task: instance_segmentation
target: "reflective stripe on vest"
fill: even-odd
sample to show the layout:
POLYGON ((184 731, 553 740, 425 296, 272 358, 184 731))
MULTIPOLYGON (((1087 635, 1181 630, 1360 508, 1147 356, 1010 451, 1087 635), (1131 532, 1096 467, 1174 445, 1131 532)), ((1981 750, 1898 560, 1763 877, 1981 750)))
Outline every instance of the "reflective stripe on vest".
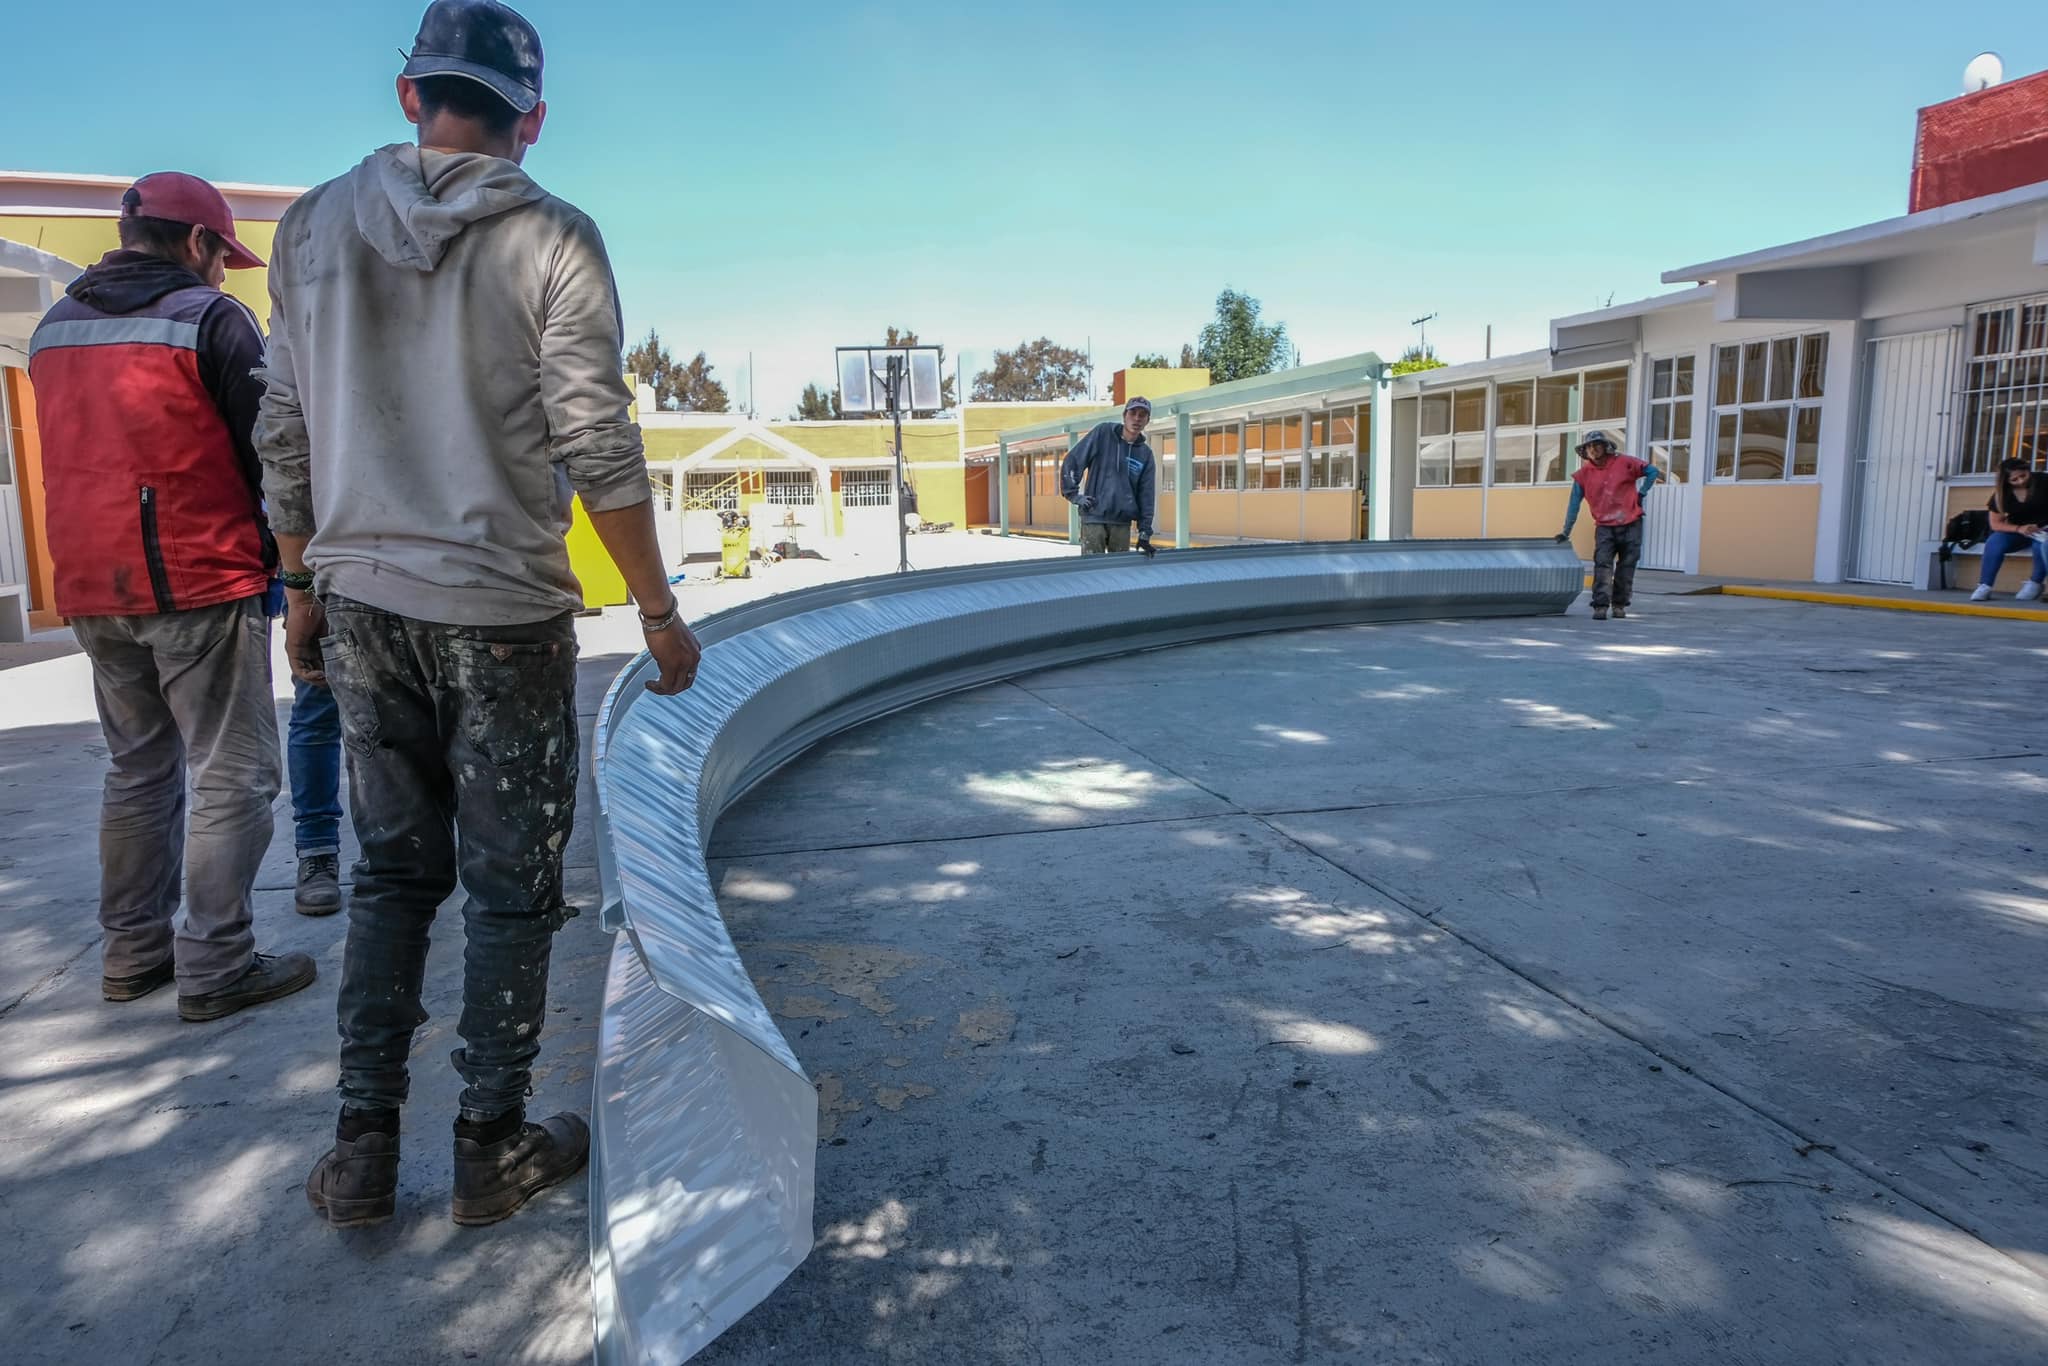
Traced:
POLYGON ((139 344, 156 344, 196 352, 199 340, 199 326, 195 323, 150 317, 116 316, 46 323, 35 330, 31 340, 30 357, 52 348, 139 344))

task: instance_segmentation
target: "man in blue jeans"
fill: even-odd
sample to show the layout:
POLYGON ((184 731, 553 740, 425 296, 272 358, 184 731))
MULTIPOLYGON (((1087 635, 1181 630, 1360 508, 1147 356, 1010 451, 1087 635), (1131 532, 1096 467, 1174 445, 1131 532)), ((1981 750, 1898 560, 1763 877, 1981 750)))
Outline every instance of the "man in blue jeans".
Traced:
POLYGON ((288 729, 287 756, 295 824, 295 846, 298 862, 294 907, 303 916, 324 916, 336 913, 342 904, 338 873, 340 815, 341 727, 336 701, 329 687, 297 679, 288 729))

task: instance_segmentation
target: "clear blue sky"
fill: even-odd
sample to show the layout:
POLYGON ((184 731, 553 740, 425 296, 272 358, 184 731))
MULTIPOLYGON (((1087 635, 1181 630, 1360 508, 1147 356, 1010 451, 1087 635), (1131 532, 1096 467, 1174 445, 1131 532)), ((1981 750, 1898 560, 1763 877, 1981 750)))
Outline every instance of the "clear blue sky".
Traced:
MULTIPOLYGON (((830 381, 830 348, 906 324, 979 367, 993 349, 1041 335, 1094 348, 1100 385, 1139 348, 1177 354, 1228 284, 1258 296, 1312 361, 1408 344, 1414 316, 1438 311, 1429 335, 1449 360, 1477 358, 1490 322, 1497 354, 1543 345, 1549 317, 1658 292, 1661 270, 1903 213, 1916 107, 1956 95, 1967 59, 1997 49, 2014 77, 2048 65, 2039 4, 1723 0, 1712 7, 1606 3, 1367 6, 1350 3, 684 4, 621 6, 526 0, 547 49, 548 132, 525 163, 542 183, 591 212, 608 237, 633 335, 654 324, 676 351, 704 350, 741 401, 752 352, 759 409, 784 416, 806 380, 830 381)), ((173 166, 220 179, 309 185, 342 172, 374 146, 408 137, 390 86, 424 5, 414 0, 223 9, 109 0, 88 6, 15 5, 4 69, 9 168, 129 174, 173 166)))

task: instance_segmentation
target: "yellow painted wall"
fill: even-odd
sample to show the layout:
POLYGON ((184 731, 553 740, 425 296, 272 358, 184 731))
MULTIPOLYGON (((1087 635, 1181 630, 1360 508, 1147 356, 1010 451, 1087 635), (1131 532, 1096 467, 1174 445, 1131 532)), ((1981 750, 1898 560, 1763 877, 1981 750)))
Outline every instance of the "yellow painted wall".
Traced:
POLYGON ((1211 491, 1190 491, 1190 531, 1192 536, 1236 536, 1240 534, 1239 497, 1235 492, 1211 491))
POLYGON ((993 403, 968 403, 960 411, 960 428, 967 450, 995 444, 1002 431, 1020 429, 1042 423, 1072 416, 1078 422, 1083 415, 1095 411, 1092 407, 1070 404, 993 403))
POLYGON ((1818 484, 1724 484, 1710 482, 1702 488, 1700 570, 1705 575, 1810 581, 1813 577, 1820 496, 1818 484))
POLYGON ((1165 398, 1210 386, 1210 370, 1204 367, 1176 368, 1128 368, 1122 372, 1125 398, 1142 395, 1156 403, 1165 398))
POLYGON ((1413 495, 1413 534, 1417 539, 1475 538, 1481 535, 1483 489, 1475 487, 1454 488, 1418 488, 1413 495))
POLYGON ((919 514, 926 522, 950 522, 957 526, 964 526, 966 522, 965 468, 957 465, 933 466, 913 471, 912 480, 918 499, 919 514))
POLYGON ((1310 490, 1306 496, 1306 541, 1339 541, 1356 539, 1358 531, 1358 494, 1352 490, 1310 490))
POLYGON ((592 609, 628 603, 630 596, 624 579, 599 539, 578 498, 572 502, 572 526, 566 538, 572 569, 581 585, 585 607, 592 609))
MULTIPOLYGON (((39 217, 0 214, 0 238, 17 241, 86 267, 119 246, 116 222, 112 217, 39 217)), ((267 327, 270 305, 267 289, 267 269, 228 271, 224 290, 246 304, 267 327)), ((265 260, 269 259, 276 231, 275 222, 244 219, 236 221, 236 237, 265 260)))

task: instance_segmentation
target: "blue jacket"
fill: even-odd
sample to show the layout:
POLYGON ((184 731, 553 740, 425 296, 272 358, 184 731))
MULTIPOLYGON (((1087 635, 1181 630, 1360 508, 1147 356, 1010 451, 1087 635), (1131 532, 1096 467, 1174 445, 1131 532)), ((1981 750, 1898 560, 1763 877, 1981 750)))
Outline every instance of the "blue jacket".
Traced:
POLYGON ((1073 447, 1061 465, 1061 493, 1081 508, 1081 521, 1092 524, 1123 525, 1136 521, 1140 537, 1149 540, 1154 529, 1156 464, 1151 447, 1142 435, 1136 445, 1124 442, 1121 422, 1113 421, 1101 423, 1073 447))

